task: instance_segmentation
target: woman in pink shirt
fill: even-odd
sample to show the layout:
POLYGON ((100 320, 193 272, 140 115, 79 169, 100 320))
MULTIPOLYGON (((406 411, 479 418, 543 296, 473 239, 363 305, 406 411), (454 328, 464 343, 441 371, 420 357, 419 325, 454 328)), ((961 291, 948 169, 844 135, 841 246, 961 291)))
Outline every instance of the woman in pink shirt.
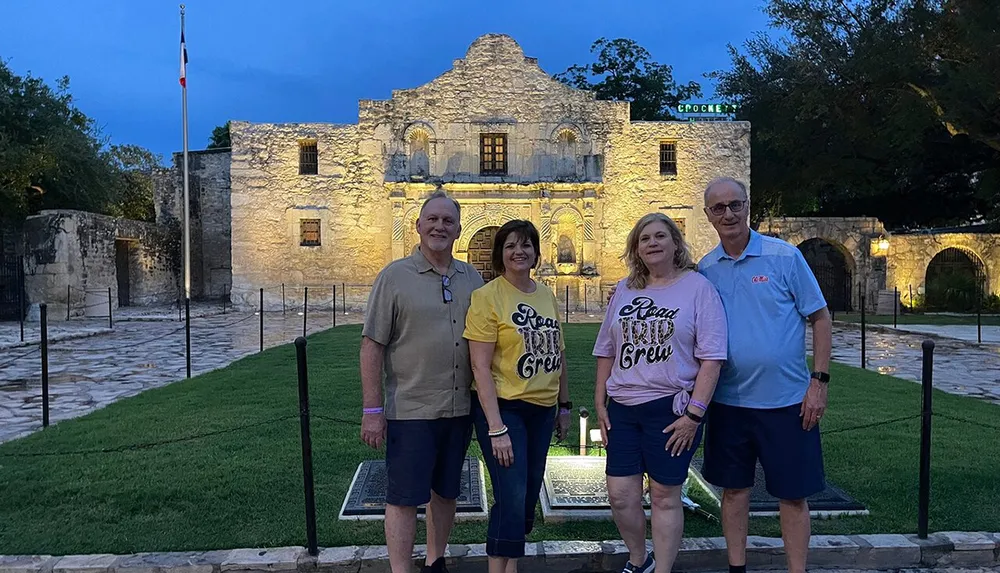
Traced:
POLYGON ((684 523, 681 488, 687 476, 689 463, 702 438, 702 419, 713 394, 723 361, 727 358, 727 324, 720 296, 707 279, 695 271, 688 247, 677 225, 664 214, 650 213, 639 220, 629 234, 624 257, 630 275, 618 283, 609 304, 593 352, 597 359, 595 404, 607 453, 606 473, 609 497, 616 525, 631 555, 623 573, 669 573, 679 549, 684 523), (652 538, 656 560, 646 552, 646 519, 642 503, 644 474, 648 474, 652 504, 652 538))

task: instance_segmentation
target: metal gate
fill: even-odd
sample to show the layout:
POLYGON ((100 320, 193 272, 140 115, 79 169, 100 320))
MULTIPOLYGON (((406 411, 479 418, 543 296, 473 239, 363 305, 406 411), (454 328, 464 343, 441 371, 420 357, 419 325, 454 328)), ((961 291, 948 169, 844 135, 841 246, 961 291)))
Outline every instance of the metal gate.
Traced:
POLYGON ((975 310, 977 303, 987 291, 988 279, 983 262, 977 255, 964 249, 956 247, 950 247, 943 250, 933 257, 928 266, 925 279, 925 305, 928 310, 970 312, 975 310))
POLYGON ((19 320, 24 317, 24 310, 23 306, 24 292, 23 257, 19 255, 0 255, 0 320, 19 320))
POLYGON ((852 297, 852 291, 853 277, 844 254, 834 245, 822 239, 811 239, 802 243, 799 248, 818 282, 829 309, 833 311, 842 312, 853 310, 852 297))

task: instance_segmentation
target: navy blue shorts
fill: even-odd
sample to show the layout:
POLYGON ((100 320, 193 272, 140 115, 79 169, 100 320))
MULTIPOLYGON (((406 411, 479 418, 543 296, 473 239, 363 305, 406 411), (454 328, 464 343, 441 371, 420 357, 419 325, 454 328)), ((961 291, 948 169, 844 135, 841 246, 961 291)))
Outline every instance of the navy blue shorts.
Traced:
POLYGON ((471 415, 461 417, 426 420, 387 420, 386 464, 387 478, 386 503, 392 505, 414 507, 429 503, 432 491, 446 499, 456 499, 460 492, 462 467, 471 441, 472 431, 471 415))
POLYGON ((800 500, 825 490, 825 479, 819 425, 808 431, 802 429, 801 404, 775 409, 754 409, 711 403, 709 410, 705 439, 703 476, 710 484, 727 489, 745 489, 754 486, 755 471, 758 460, 764 472, 766 489, 773 497, 784 500, 800 500))
POLYGON ((611 428, 608 435, 606 474, 613 477, 625 477, 647 473, 652 480, 664 486, 682 485, 687 478, 690 462, 701 441, 703 428, 699 425, 692 447, 673 458, 665 446, 672 433, 663 433, 664 429, 679 418, 672 411, 673 395, 634 406, 627 406, 610 399, 608 413, 611 428))

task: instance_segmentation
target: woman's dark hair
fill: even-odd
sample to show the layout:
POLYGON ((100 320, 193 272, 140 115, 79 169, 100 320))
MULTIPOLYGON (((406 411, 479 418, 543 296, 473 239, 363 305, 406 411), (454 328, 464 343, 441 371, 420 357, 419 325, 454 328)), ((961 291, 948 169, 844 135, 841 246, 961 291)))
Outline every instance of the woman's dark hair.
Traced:
POLYGON ((530 221, 524 220, 513 220, 506 223, 496 232, 493 243, 492 254, 492 266, 494 271, 498 274, 503 274, 505 270, 503 260, 504 246, 509 236, 513 234, 520 238, 527 238, 533 246, 535 253, 535 259, 531 268, 537 267, 540 259, 540 243, 539 234, 536 228, 530 221))

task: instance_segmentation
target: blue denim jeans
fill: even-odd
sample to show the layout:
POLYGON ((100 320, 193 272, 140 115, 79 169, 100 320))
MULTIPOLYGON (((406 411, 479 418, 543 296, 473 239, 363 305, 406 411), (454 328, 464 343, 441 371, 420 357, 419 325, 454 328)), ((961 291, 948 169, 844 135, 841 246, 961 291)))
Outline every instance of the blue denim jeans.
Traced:
POLYGON ((526 536, 532 531, 544 473, 547 454, 553 435, 556 407, 545 407, 518 400, 498 400, 501 417, 507 427, 513 450, 513 463, 508 467, 501 466, 493 455, 492 440, 488 435, 488 422, 477 397, 473 393, 472 406, 473 419, 476 433, 491 480, 494 498, 494 503, 490 511, 487 534, 486 553, 490 556, 517 558, 524 557, 526 536))

